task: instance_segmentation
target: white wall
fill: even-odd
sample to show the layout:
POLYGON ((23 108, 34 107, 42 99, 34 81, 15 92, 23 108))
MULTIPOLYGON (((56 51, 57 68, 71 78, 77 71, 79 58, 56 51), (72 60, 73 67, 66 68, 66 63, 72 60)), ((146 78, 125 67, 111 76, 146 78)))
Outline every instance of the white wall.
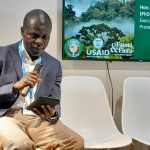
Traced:
POLYGON ((0 45, 5 45, 16 42, 17 41, 21 38, 20 32, 20 28, 22 25, 23 19, 26 13, 31 10, 34 9, 42 9, 46 11, 50 16, 52 20, 53 26, 52 34, 51 35, 51 39, 49 45, 47 49, 48 49, 52 50, 50 51, 52 55, 56 56, 58 55, 56 50, 57 48, 57 0, 1 0, 0 3, 0 45))
MULTIPOLYGON (((20 28, 22 25, 23 18, 26 13, 30 10, 35 8, 39 8, 44 10, 49 14, 52 19, 53 24, 53 28, 49 45, 47 49, 48 52, 52 55, 60 60, 62 64, 64 77, 65 76, 72 75, 88 75, 95 76, 101 79, 105 85, 109 97, 111 97, 110 92, 109 88, 111 84, 108 84, 108 77, 106 71, 106 63, 103 61, 73 61, 61 60, 62 41, 62 0, 7 0, 1 0, 0 3, 0 46, 5 45, 16 42, 17 41, 21 38, 20 33, 20 28)), ((114 90, 114 101, 116 101, 122 94, 122 90, 123 82, 124 78, 131 76, 146 76, 150 77, 150 73, 149 69, 150 67, 150 63, 148 62, 111 62, 110 64, 109 62, 110 74, 112 79, 114 90)))

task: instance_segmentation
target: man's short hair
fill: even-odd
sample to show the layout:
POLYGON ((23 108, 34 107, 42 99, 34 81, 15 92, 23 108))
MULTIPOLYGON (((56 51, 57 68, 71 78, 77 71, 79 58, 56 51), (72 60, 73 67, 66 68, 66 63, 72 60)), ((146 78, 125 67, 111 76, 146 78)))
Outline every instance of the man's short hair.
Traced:
POLYGON ((40 9, 34 9, 30 11, 25 15, 23 22, 23 27, 25 27, 29 25, 30 24, 30 20, 33 19, 40 20, 40 22, 42 18, 43 22, 44 22, 50 25, 50 27, 52 27, 52 23, 50 18, 48 14, 44 11, 40 9))

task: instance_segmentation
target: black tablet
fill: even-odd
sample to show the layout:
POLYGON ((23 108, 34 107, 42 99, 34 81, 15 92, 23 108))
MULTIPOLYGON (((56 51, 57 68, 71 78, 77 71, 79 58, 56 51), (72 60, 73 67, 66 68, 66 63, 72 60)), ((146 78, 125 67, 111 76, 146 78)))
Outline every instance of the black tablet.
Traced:
POLYGON ((61 100, 56 99, 52 99, 48 97, 40 97, 38 98, 31 103, 31 104, 26 107, 26 109, 31 110, 34 108, 40 108, 42 104, 43 105, 51 105, 49 106, 54 107, 61 102, 59 101, 61 100))

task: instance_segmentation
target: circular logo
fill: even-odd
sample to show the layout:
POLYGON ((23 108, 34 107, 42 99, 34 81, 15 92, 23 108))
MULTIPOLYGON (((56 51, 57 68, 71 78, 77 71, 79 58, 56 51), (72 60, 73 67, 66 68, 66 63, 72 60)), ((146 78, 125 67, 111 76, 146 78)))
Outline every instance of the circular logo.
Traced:
POLYGON ((82 50, 82 45, 79 40, 75 39, 71 39, 67 40, 64 46, 65 51, 68 56, 71 57, 77 57, 81 54, 82 50))
POLYGON ((94 47, 98 49, 100 49, 103 45, 103 40, 100 38, 96 38, 95 40, 94 38, 93 45, 94 47))

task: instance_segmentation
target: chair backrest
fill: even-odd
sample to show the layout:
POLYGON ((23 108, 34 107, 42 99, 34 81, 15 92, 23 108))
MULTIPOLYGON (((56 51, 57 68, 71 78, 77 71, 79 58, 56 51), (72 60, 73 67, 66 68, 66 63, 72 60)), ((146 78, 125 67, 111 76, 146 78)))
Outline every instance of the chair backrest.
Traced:
POLYGON ((107 133, 110 137, 111 133, 113 136, 115 132, 118 131, 113 120, 110 109, 108 100, 104 86, 100 79, 96 78, 97 77, 81 76, 69 76, 63 78, 62 83, 61 111, 61 119, 65 124, 78 133, 85 139, 90 138, 88 139, 95 138, 96 138, 95 134, 99 135, 99 138, 103 138, 107 133))
POLYGON ((146 144, 149 140, 149 145, 150 143, 150 78, 146 77, 130 77, 126 79, 125 79, 123 87, 123 95, 122 114, 122 127, 124 134, 126 134, 131 137, 137 140, 144 142, 146 144), (148 137, 145 136, 148 135, 148 137))

